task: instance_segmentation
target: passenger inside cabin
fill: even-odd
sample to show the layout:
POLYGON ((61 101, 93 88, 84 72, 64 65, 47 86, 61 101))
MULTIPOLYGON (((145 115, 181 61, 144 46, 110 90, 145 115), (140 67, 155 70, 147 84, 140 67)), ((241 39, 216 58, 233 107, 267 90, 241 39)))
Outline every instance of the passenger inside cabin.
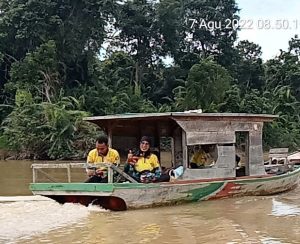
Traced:
POLYGON ((87 162, 86 172, 88 177, 90 177, 84 182, 89 183, 106 183, 108 182, 107 171, 107 167, 99 167, 94 164, 101 163, 112 163, 116 165, 119 165, 120 161, 120 157, 118 151, 109 147, 108 144, 108 140, 107 136, 100 136, 96 141, 96 148, 92 150, 88 153, 87 162))
POLYGON ((240 157, 237 153, 235 156, 236 166, 236 177, 238 177, 245 176, 246 174, 245 161, 244 161, 245 159, 240 157))
POLYGON ((143 136, 140 141, 139 149, 136 153, 131 150, 129 152, 126 165, 125 164, 124 172, 130 175, 134 178, 139 182, 144 183, 154 182, 169 181, 170 178, 169 175, 161 175, 161 168, 159 163, 158 158, 155 154, 150 151, 151 141, 148 136, 143 136))
POLYGON ((194 152, 191 159, 190 164, 190 168, 202 168, 209 167, 213 166, 215 162, 213 158, 210 154, 210 149, 209 145, 202 145, 200 146, 198 145, 194 147, 194 152))
POLYGON ((235 144, 235 148, 236 154, 235 154, 236 172, 236 177, 239 177, 246 176, 246 169, 245 164, 247 159, 246 152, 246 144, 245 142, 241 143, 242 142, 235 144))

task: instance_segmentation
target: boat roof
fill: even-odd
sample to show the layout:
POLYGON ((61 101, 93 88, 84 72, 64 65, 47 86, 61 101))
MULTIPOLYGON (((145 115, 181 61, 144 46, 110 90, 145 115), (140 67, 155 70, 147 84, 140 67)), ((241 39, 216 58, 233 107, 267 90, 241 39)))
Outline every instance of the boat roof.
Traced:
POLYGON ((245 129, 241 128, 245 123, 250 124, 268 122, 272 121, 279 116, 275 115, 261 114, 233 113, 213 113, 179 112, 167 112, 165 113, 130 113, 100 116, 87 117, 83 120, 96 124, 108 133, 113 130, 113 135, 123 135, 121 136, 132 135, 139 136, 142 130, 144 133, 155 134, 159 131, 161 135, 170 136, 178 125, 186 131, 197 131, 200 123, 208 128, 213 128, 214 131, 216 126, 225 126, 224 123, 231 125, 233 123, 240 126, 236 127, 229 126, 231 130, 245 129))
POLYGON ((180 119, 205 120, 209 119, 218 120, 252 120, 265 122, 269 122, 274 120, 279 115, 261 114, 235 113, 211 113, 177 112, 167 112, 163 113, 128 113, 111 115, 99 116, 85 117, 84 120, 92 122, 97 122, 111 120, 136 120, 151 119, 160 120, 176 118, 180 119))

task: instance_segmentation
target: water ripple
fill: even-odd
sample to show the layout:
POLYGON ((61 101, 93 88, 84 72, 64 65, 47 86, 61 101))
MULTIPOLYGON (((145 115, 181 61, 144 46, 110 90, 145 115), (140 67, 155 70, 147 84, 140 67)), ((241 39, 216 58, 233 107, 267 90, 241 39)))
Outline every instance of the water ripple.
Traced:
POLYGON ((297 205, 282 203, 284 202, 280 202, 274 199, 272 201, 272 211, 271 215, 279 217, 280 216, 296 216, 300 215, 300 209, 297 205))

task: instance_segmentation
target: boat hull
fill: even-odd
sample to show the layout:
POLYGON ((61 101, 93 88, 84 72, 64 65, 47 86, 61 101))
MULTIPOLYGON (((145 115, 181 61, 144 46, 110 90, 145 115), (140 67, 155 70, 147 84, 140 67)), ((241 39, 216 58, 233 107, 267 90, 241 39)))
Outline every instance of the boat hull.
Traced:
POLYGON ((71 202, 85 205, 94 204, 98 204, 107 209, 116 210, 122 210, 176 204, 184 202, 191 202, 229 197, 235 197, 257 195, 270 195, 287 191, 295 188, 298 184, 300 177, 300 169, 280 175, 273 176, 267 175, 255 177, 246 177, 235 179, 201 180, 179 180, 175 182, 155 183, 146 184, 136 183, 114 183, 110 184, 84 183, 31 183, 30 188, 35 195, 42 195, 53 199, 61 203, 71 202))

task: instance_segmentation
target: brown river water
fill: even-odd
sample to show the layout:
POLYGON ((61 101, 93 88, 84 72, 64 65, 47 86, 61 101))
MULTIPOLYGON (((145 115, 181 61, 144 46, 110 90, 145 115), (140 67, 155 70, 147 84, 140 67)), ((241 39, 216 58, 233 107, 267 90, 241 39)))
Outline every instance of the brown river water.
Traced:
MULTIPOLYGON (((193 203, 183 205, 119 212, 110 212, 95 206, 86 207, 74 204, 61 205, 46 198, 24 197, 32 194, 27 188, 32 179, 30 166, 32 162, 26 161, 0 161, 0 243, 107 243, 184 243, 190 244, 199 243, 261 243, 265 244, 300 243, 300 186, 292 191, 275 196, 235 198, 193 203)), ((80 181, 85 178, 82 170, 75 173, 75 180, 80 181)), ((58 172, 57 178, 65 176, 63 172, 58 172)))

